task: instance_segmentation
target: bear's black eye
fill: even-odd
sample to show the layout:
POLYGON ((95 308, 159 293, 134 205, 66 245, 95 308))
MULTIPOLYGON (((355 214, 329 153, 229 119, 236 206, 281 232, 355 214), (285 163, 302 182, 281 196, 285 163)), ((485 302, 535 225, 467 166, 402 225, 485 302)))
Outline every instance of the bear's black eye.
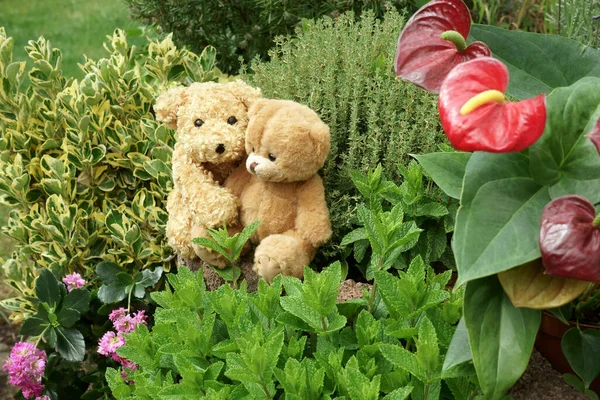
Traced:
POLYGON ((196 119, 194 123, 195 126, 197 127, 201 127, 204 123, 204 121, 200 119, 196 119))
POLYGON ((273 162, 277 159, 276 158, 272 153, 269 153, 268 156, 269 160, 273 162))
POLYGON ((252 147, 252 151, 254 154, 255 150, 255 147, 252 147))
POLYGON ((228 124, 233 125, 237 122, 237 118, 234 116, 230 116, 227 121, 228 124))

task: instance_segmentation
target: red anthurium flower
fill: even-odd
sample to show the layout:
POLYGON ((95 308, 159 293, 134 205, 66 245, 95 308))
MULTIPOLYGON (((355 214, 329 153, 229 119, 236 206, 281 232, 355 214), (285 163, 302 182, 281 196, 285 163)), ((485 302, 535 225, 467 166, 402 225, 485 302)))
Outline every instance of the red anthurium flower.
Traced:
POLYGON ((504 95, 508 84, 508 70, 501 61, 488 57, 468 61, 459 65, 452 70, 443 83, 439 94, 438 105, 442 125, 447 136, 455 149, 465 151, 518 152, 532 145, 543 133, 546 122, 546 100, 544 95, 518 102, 507 102, 504 95))
POLYGON ((600 282, 600 215, 596 217, 594 207, 585 197, 574 195, 566 195, 549 202, 543 211, 539 238, 539 242, 542 255, 542 261, 547 274, 569 278, 596 282, 600 282))
POLYGON ((462 0, 433 0, 421 8, 409 19, 402 32, 399 39, 395 63, 395 70, 397 75, 431 92, 438 93, 443 80, 456 65, 475 58, 485 56, 491 56, 491 51, 483 42, 475 42, 467 46, 465 39, 469 34, 471 26, 471 18, 468 8, 462 0))
POLYGON ((594 128, 592 130, 586 137, 588 137, 592 142, 595 146, 598 151, 598 152, 600 156, 600 119, 599 119, 596 124, 594 128))

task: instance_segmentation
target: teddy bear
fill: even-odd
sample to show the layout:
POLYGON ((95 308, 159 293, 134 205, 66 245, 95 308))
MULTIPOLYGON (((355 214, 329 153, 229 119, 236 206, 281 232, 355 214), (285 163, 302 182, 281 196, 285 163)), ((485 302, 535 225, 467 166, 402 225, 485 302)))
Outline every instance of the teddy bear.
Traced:
POLYGON ((279 273, 301 278, 305 266, 310 264, 318 248, 330 239, 332 232, 323 183, 318 172, 323 166, 330 148, 330 137, 329 128, 310 107, 292 101, 261 98, 255 101, 248 111, 249 124, 246 132, 245 147, 248 154, 245 165, 238 167, 223 185, 240 199, 239 219, 242 226, 247 226, 255 221, 260 221, 260 225, 250 240, 257 245, 254 255, 254 271, 269 283, 279 273))
POLYGON ((194 83, 187 87, 173 87, 159 96, 154 107, 157 120, 176 130, 176 141, 172 157, 173 190, 168 194, 167 205, 168 218, 166 233, 169 245, 185 259, 196 259, 196 250, 206 259, 214 264, 224 264, 219 256, 206 249, 191 245, 191 239, 200 236, 208 237, 208 228, 222 227, 226 224, 234 224, 238 219, 239 199, 222 185, 225 180, 246 157, 245 147, 245 133, 248 122, 248 110, 252 102, 262 96, 260 90, 252 87, 240 80, 224 83, 207 82, 203 83, 194 83))

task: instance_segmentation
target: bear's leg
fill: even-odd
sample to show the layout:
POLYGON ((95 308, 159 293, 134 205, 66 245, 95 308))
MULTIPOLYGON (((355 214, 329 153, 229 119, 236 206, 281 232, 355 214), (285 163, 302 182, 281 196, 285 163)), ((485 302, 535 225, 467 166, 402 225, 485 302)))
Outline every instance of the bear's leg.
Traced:
POLYGON ((166 229, 166 234, 169 245, 173 248, 185 259, 195 259, 196 257, 190 241, 191 240, 192 216, 180 191, 174 188, 169 195, 167 201, 167 205, 168 219, 166 229))
POLYGON ((257 274, 268 282, 271 283, 275 276, 281 273, 284 275, 293 276, 299 278, 303 277, 304 266, 309 265, 315 253, 314 249, 295 233, 291 232, 273 235, 264 238, 256 249, 254 257, 254 269, 257 274))

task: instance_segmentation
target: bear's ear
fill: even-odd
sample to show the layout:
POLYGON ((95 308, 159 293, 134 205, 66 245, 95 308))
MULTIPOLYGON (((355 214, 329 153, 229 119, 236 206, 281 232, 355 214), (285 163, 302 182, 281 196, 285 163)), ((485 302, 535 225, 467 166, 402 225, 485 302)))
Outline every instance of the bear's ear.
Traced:
POLYGON ((184 87, 175 87, 170 89, 158 96, 154 108, 157 120, 163 122, 171 128, 175 129, 177 126, 177 114, 180 108, 187 99, 186 93, 188 88, 184 87))
POLYGON ((225 83, 227 89, 237 98, 245 105, 246 109, 249 109, 256 100, 262 98, 261 90, 253 87, 249 85, 240 79, 236 79, 235 81, 225 83))
POLYGON ((319 118, 318 121, 313 123, 310 128, 309 135, 315 146, 315 153, 319 159, 321 159, 323 164, 325 160, 330 149, 330 127, 321 120, 319 118))

